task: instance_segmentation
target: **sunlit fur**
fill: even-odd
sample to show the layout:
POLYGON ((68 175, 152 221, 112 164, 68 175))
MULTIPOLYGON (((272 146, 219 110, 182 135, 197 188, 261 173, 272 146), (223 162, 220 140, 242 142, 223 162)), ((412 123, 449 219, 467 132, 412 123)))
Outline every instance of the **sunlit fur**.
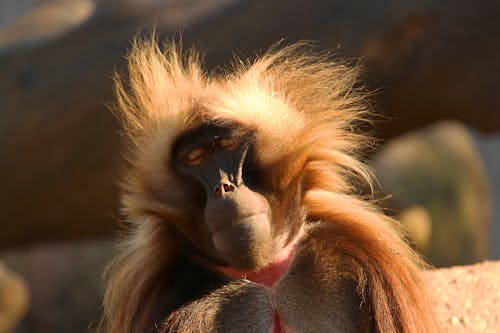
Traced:
POLYGON ((165 287, 162 282, 177 251, 177 242, 172 225, 181 230, 188 228, 189 212, 193 208, 187 200, 188 191, 170 170, 170 147, 178 135, 204 121, 221 118, 232 120, 257 132, 257 155, 260 166, 268 171, 274 186, 284 193, 300 184, 309 220, 325 220, 339 225, 339 240, 332 240, 340 253, 349 253, 349 265, 345 265, 345 274, 359 281, 358 289, 374 320, 376 332, 435 332, 432 315, 419 282, 418 259, 401 239, 392 221, 383 215, 370 203, 356 196, 356 188, 363 182, 369 181, 369 172, 356 156, 357 152, 366 145, 368 139, 356 133, 358 121, 365 118, 365 101, 357 86, 358 68, 332 61, 330 56, 314 54, 307 44, 276 47, 254 60, 236 59, 229 70, 209 74, 202 69, 198 55, 193 51, 184 52, 174 43, 169 43, 162 49, 153 41, 137 41, 129 54, 128 79, 116 78, 117 111, 122 122, 129 164, 122 180, 123 208, 130 230, 121 245, 120 253, 107 270, 108 283, 104 303, 105 312, 100 328, 104 333, 142 332, 158 312, 159 300, 165 287))

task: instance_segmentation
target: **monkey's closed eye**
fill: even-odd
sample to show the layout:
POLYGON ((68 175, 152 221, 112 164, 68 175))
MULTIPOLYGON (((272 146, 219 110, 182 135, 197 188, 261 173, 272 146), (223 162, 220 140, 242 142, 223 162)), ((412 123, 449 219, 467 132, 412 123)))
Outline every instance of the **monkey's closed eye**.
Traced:
POLYGON ((204 154, 205 154, 205 149, 199 148, 195 148, 191 150, 184 156, 183 161, 185 164, 192 165, 198 165, 202 162, 204 154))
POLYGON ((219 139, 217 142, 218 146, 224 149, 229 150, 233 150, 237 147, 238 143, 236 139, 234 138, 222 138, 224 139, 219 139))

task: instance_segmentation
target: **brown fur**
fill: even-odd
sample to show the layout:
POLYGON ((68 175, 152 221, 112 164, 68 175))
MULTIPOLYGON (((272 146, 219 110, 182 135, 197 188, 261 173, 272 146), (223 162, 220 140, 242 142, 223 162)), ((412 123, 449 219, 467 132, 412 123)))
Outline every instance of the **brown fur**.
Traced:
MULTIPOLYGON (((360 180, 369 182, 370 173, 355 155, 367 140, 352 129, 365 115, 364 97, 356 87, 357 68, 332 61, 328 56, 311 54, 309 46, 302 44, 273 49, 254 61, 236 60, 231 71, 209 75, 202 70, 196 52, 184 53, 172 42, 162 51, 154 42, 135 42, 129 57, 129 83, 116 76, 117 109, 122 122, 128 149, 129 166, 123 178, 123 210, 132 231, 122 243, 121 252, 107 270, 108 283, 104 303, 105 312, 100 331, 109 333, 142 332, 161 326, 163 302, 168 295, 183 241, 181 234, 190 242, 204 244, 206 236, 190 224, 191 212, 200 208, 191 199, 196 194, 171 171, 170 146, 179 135, 207 120, 229 119, 257 132, 256 148, 259 164, 266 172, 266 179, 281 196, 274 203, 287 209, 299 194, 299 204, 307 213, 306 235, 297 252, 296 259, 278 287, 277 305, 286 320, 299 331, 322 331, 319 326, 313 328, 302 325, 300 315, 307 305, 294 302, 295 298, 315 301, 319 307, 318 316, 326 317, 351 309, 344 319, 352 318, 352 312, 362 309, 364 328, 379 332, 437 332, 419 277, 419 260, 400 238, 393 222, 355 194, 360 180), (317 292, 329 284, 324 279, 333 281, 338 290, 317 292), (318 264, 311 268, 309 277, 301 261, 318 264), (297 287, 299 282, 311 288, 297 287), (294 283, 293 276, 302 275, 294 283)), ((225 289, 232 290, 230 284, 189 305, 189 309, 170 316, 166 323, 173 322, 184 331, 209 331, 219 329, 212 319, 203 325, 199 312, 213 319, 213 307, 225 298, 225 289)), ((349 332, 349 324, 338 328, 349 332)), ((251 320, 259 321, 257 310, 251 320)), ((253 298, 266 299, 257 292, 253 298)), ((283 245, 290 240, 278 239, 283 245)), ((246 305, 241 299, 236 304, 246 305)))

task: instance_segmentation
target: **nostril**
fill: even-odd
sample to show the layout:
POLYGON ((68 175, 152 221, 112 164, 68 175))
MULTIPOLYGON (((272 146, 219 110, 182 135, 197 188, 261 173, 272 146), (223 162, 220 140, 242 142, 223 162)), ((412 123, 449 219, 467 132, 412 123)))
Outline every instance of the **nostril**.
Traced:
POLYGON ((235 189, 234 185, 226 183, 223 183, 222 185, 216 186, 213 193, 216 198, 224 193, 231 192, 233 192, 235 189))
POLYGON ((217 186, 214 191, 214 196, 217 197, 221 195, 222 194, 222 190, 220 186, 217 186))
POLYGON ((224 193, 225 192, 230 192, 234 191, 234 186, 231 184, 223 184, 224 193))

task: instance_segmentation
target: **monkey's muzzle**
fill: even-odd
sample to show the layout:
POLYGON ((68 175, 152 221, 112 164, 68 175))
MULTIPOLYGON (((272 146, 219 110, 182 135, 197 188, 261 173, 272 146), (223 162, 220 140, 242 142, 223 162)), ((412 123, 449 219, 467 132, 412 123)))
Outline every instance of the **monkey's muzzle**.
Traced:
POLYGON ((253 269, 258 266, 267 253, 271 242, 271 224, 269 214, 269 206, 266 199, 261 195, 252 191, 242 184, 232 191, 208 200, 205 210, 205 222, 212 235, 212 240, 217 251, 221 258, 229 265, 235 268, 242 269, 253 269))

